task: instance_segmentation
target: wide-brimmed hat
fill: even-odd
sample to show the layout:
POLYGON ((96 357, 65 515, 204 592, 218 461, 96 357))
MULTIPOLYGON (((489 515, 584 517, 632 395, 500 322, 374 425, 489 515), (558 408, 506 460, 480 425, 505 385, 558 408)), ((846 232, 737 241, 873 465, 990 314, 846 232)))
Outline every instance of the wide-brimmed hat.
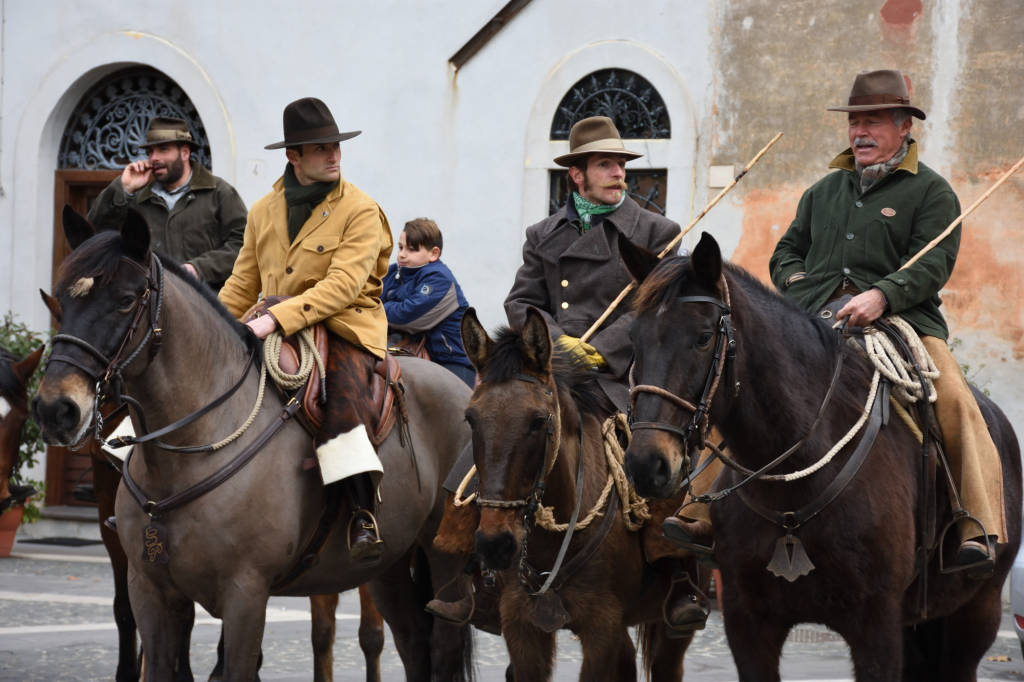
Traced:
POLYGON ((619 133, 611 118, 603 116, 595 116, 579 120, 571 127, 569 138, 569 153, 556 157, 553 161, 560 166, 567 167, 572 166, 574 162, 588 154, 597 153, 605 153, 621 155, 630 159, 641 158, 643 154, 628 150, 624 147, 619 133))
POLYGON ((308 97, 294 101, 285 107, 283 117, 284 140, 265 146, 265 149, 275 149, 306 144, 314 144, 347 140, 359 135, 361 131, 340 132, 338 127, 326 104, 317 98, 308 97))
POLYGON ((156 117, 150 120, 145 141, 140 147, 145 148, 161 144, 172 143, 187 143, 194 148, 198 146, 194 140, 186 122, 182 119, 171 117, 156 117))
POLYGON ((856 77, 846 106, 827 107, 829 111, 853 112, 902 108, 921 120, 925 120, 926 116, 922 110, 911 105, 906 80, 899 70, 888 69, 859 73, 856 77))

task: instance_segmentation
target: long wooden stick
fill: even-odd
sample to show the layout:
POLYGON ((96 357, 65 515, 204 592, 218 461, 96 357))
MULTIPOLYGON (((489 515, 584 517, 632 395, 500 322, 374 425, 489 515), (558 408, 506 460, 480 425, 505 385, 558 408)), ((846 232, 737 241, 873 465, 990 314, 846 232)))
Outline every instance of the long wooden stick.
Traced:
MULTIPOLYGON (((783 133, 779 132, 751 159, 727 186, 723 188, 687 226, 681 230, 657 256, 660 259, 675 249, 681 240, 746 174, 777 141, 782 137, 783 133)), ((632 290, 637 286, 635 281, 626 286, 588 330, 579 338, 585 343, 607 319, 610 315, 632 290)))
POLYGON ((1022 158, 1015 164, 980 197, 958 217, 941 233, 924 247, 903 265, 898 270, 907 269, 950 234, 955 228, 1002 184, 1024 164, 1024 158, 1022 158))

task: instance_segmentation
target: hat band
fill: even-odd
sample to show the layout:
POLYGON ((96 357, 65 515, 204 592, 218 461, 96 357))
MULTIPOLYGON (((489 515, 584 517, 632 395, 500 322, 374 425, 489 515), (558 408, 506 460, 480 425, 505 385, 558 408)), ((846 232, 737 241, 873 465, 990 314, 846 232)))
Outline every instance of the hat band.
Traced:
POLYGON ((339 130, 336 124, 315 128, 311 128, 289 132, 285 137, 287 144, 298 144, 308 140, 312 140, 339 135, 339 130))
POLYGON ((889 104, 911 105, 909 98, 897 95, 887 94, 874 94, 870 95, 850 96, 848 104, 850 106, 876 105, 889 104))

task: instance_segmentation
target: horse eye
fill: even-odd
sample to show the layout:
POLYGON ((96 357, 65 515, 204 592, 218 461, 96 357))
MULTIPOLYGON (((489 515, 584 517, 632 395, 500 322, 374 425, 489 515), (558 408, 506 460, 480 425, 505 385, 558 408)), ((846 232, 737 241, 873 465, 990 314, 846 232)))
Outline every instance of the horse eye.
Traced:
POLYGON ((546 426, 548 419, 547 417, 538 416, 533 419, 530 424, 529 428, 531 432, 536 432, 546 426))
POLYGON ((131 296, 125 296, 118 300, 118 308, 120 312, 126 312, 130 310, 133 306, 135 302, 135 298, 131 296))
POLYGON ((699 337, 696 344, 698 348, 705 349, 709 346, 713 338, 713 334, 710 332, 703 332, 699 337))

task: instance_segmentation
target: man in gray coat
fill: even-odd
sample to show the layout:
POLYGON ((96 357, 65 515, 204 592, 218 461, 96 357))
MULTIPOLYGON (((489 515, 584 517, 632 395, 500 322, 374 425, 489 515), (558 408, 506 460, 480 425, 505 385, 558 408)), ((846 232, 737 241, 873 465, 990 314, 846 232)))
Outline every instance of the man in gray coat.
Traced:
POLYGON ((611 118, 592 117, 576 122, 570 133, 570 152, 554 159, 555 163, 567 168, 573 191, 567 204, 554 214, 527 229, 522 262, 504 305, 511 327, 521 328, 530 305, 542 311, 557 345, 598 370, 601 387, 620 411, 625 412, 628 398, 627 374, 632 355, 628 327, 633 318, 628 298, 619 305, 586 343, 579 339, 632 279, 618 251, 618 236, 657 254, 680 232, 680 225, 658 214, 641 208, 626 192, 625 163, 643 155, 626 149, 611 118))
POLYGON ((131 163, 99 196, 87 215, 96 229, 119 229, 129 206, 144 216, 149 226, 154 249, 182 263, 186 271, 218 290, 229 275, 243 240, 247 214, 245 206, 235 188, 200 165, 192 163, 192 153, 197 147, 185 121, 177 118, 153 118, 150 124, 143 147, 149 158, 131 163))

